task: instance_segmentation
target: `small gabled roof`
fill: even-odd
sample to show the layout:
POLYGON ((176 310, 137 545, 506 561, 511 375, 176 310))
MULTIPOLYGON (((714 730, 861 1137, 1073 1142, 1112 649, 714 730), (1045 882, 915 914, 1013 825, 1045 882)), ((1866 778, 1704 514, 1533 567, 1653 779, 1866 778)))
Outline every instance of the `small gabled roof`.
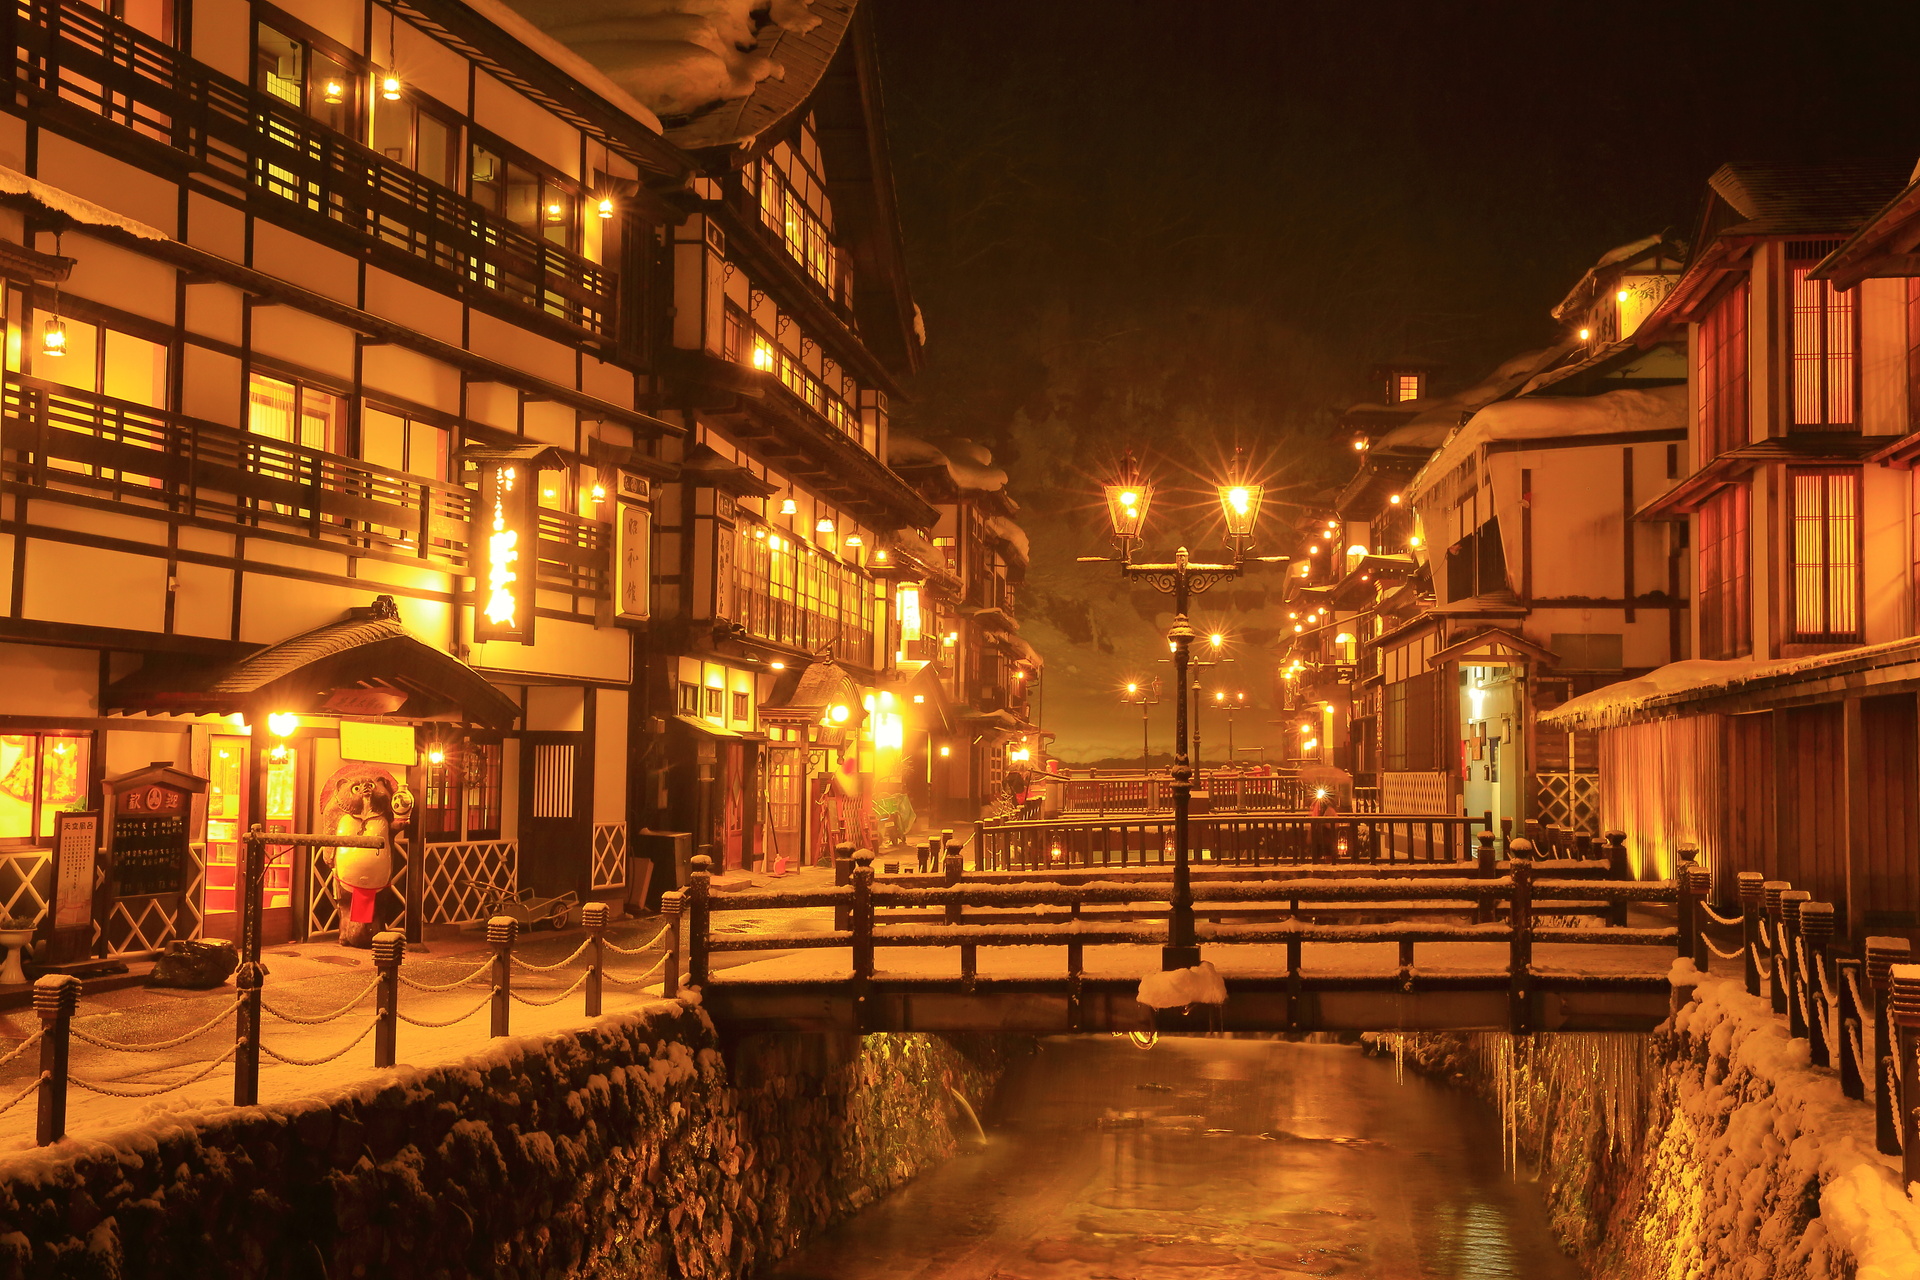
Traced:
POLYGON ((1715 235, 1789 236, 1845 236, 1877 212, 1906 185, 1912 166, 1909 158, 1854 158, 1807 164, 1737 162, 1725 164, 1707 180, 1713 195, 1726 206, 1726 220, 1714 229, 1715 235))

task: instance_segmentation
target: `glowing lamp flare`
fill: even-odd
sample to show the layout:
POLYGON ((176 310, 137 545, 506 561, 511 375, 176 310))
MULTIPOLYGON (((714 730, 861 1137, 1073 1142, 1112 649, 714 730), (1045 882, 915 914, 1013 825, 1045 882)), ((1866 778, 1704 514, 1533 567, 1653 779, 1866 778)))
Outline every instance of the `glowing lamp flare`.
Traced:
POLYGON ((383 78, 381 84, 381 95, 384 100, 397 101, 401 98, 401 82, 398 77, 390 75, 383 78))
POLYGON ((1152 485, 1137 481, 1104 485, 1112 534, 1117 539, 1130 540, 1140 538, 1152 499, 1152 485))
POLYGON ((286 737, 296 731, 299 725, 299 719, 297 714, 281 712, 269 714, 267 722, 268 729, 275 737, 286 737))
POLYGON ((614 205, 612 199, 604 198, 597 202, 596 210, 597 216, 601 219, 611 219, 614 215, 614 205))
POLYGON ((43 331, 43 341, 42 354, 52 357, 63 357, 67 352, 67 333, 64 321, 58 317, 51 317, 45 323, 43 331))
POLYGON ((1263 497, 1263 486, 1245 484, 1230 484, 1217 487, 1224 520, 1230 537, 1240 540, 1251 536, 1258 517, 1263 497))

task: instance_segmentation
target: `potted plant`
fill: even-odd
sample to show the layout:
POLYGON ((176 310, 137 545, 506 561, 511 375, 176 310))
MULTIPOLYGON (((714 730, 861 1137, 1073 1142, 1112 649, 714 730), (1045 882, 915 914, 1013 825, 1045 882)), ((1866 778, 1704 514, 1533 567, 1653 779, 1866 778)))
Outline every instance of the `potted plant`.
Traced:
POLYGON ((8 915, 0 919, 0 947, 6 947, 5 961, 0 966, 0 986, 27 985, 28 979, 21 962, 30 947, 36 925, 34 918, 8 915))

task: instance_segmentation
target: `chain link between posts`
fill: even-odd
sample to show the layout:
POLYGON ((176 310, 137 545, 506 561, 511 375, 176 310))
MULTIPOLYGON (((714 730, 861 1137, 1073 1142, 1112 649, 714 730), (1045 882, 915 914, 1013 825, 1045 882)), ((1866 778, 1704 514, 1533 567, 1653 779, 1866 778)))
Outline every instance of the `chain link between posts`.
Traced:
POLYGON ((1695 905, 1700 910, 1713 922, 1724 927, 1741 927, 1744 922, 1744 916, 1725 917, 1719 914, 1706 901, 1699 901, 1695 905))
POLYGON ((489 971, 493 963, 492 959, 488 958, 467 975, 450 983, 440 984, 423 983, 413 979, 401 971, 397 976, 401 983, 415 990, 432 993, 442 993, 455 990, 469 984, 489 971))
POLYGON ((44 1029, 33 1033, 3 1057, 0 1057, 0 1067, 3 1067, 22 1055, 31 1047, 40 1041, 44 1035, 44 1029))
POLYGON ((39 1090, 43 1084, 52 1078, 52 1072, 43 1071, 21 1091, 9 1100, 0 1104, 0 1115, 4 1115, 39 1090))
POLYGON ((378 988, 380 979, 376 977, 345 1004, 325 1015, 307 1016, 292 1014, 277 1008, 263 998, 261 1004, 263 1011, 287 1022, 302 1025, 318 1025, 338 1019, 351 1012, 378 988))
POLYGON ((394 1011, 400 1020, 417 1027, 428 1029, 443 1029, 457 1024, 476 1014, 489 1005, 499 990, 496 986, 474 1006, 461 1015, 445 1021, 435 1021, 416 1019, 398 1010, 394 1011))
POLYGON ((522 995, 518 990, 509 990, 509 995, 514 1001, 531 1006, 540 1007, 552 1006, 559 1003, 581 987, 591 974, 583 971, 570 986, 550 999, 536 999, 522 995))
POLYGON ((126 1090, 93 1083, 76 1076, 68 1076, 69 1085, 104 1096, 134 1099, 155 1097, 187 1087, 203 1079, 235 1056, 241 1046, 237 1044, 220 1057, 207 1064, 195 1075, 179 1082, 152 1089, 138 1090, 126 1090))
POLYGON ((589 937, 570 955, 564 959, 551 964, 537 964, 523 959, 518 956, 512 956, 511 960, 513 964, 529 971, 548 972, 566 967, 572 963, 585 953, 593 940, 589 937))
POLYGON ((229 1006, 201 1025, 183 1034, 167 1040, 147 1043, 130 1043, 113 1041, 91 1035, 77 1025, 69 1025, 69 1033, 74 1039, 108 1050, 132 1053, 156 1052, 176 1047, 205 1034, 237 1012, 244 998, 237 996, 229 1006))
POLYGON ((372 1021, 352 1040, 328 1055, 313 1059, 302 1059, 279 1053, 264 1042, 259 1045, 261 1052, 287 1065, 303 1067, 314 1067, 328 1063, 340 1057, 358 1045, 377 1028, 378 1018, 372 1021))
POLYGON ((670 931, 673 926, 669 925, 663 927, 651 940, 637 947, 630 948, 621 946, 607 939, 604 944, 607 949, 622 955, 641 955, 653 949, 670 931))

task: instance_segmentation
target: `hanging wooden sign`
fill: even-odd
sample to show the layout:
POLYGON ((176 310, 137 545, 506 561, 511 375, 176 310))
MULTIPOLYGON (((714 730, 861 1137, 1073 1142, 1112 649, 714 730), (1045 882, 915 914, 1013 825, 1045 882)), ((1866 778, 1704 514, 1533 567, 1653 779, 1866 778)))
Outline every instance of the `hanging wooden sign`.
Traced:
POLYGON ((479 461, 480 485, 472 539, 476 585, 474 639, 483 643, 501 640, 533 644, 533 587, 538 555, 538 529, 533 498, 537 488, 537 473, 525 459, 479 461))

